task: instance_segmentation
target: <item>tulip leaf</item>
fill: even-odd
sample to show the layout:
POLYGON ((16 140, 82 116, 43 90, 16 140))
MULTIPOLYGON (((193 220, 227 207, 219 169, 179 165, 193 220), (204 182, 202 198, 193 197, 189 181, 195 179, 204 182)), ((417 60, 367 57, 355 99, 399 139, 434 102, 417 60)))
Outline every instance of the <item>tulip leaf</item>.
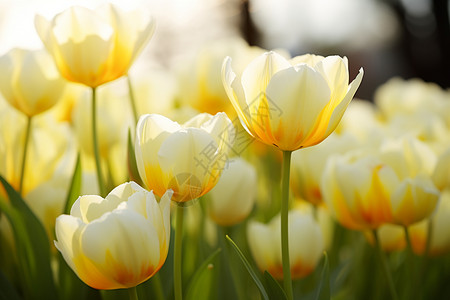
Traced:
POLYGON ((192 279, 187 290, 186 299, 189 300, 203 300, 214 299, 213 295, 213 291, 218 290, 213 286, 217 276, 216 268, 217 270, 217 264, 218 255, 221 251, 221 248, 219 248, 208 257, 201 265, 197 270, 192 279))
POLYGON ((74 171, 69 189, 69 191, 66 199, 64 211, 64 214, 70 214, 70 210, 73 204, 79 196, 81 192, 82 175, 80 154, 78 154, 74 171))
POLYGON ((127 158, 127 162, 130 179, 130 180, 134 181, 141 186, 143 186, 143 183, 140 177, 136 161, 135 151, 132 140, 131 133, 132 132, 128 131, 128 140, 127 145, 128 143, 127 158))
POLYGON ((264 300, 269 300, 269 297, 262 283, 257 274, 248 261, 240 249, 228 235, 226 235, 226 238, 231 244, 246 268, 252 278, 260 291, 261 294, 264 300))
POLYGON ((14 287, 10 282, 5 276, 1 270, 0 271, 0 299, 17 300, 21 300, 21 299, 18 294, 14 287))
POLYGON ((280 285, 273 277, 269 272, 265 271, 264 274, 264 280, 266 284, 267 292, 269 295, 270 299, 274 299, 287 300, 287 296, 285 292, 280 285))
POLYGON ((33 213, 21 197, 1 175, 0 180, 5 189, 9 199, 9 204, 4 201, 0 201, 0 209, 4 212, 10 223, 13 231, 19 263, 19 272, 24 293, 26 299, 57 299, 56 288, 53 281, 53 276, 50 264, 50 244, 47 235, 43 226, 39 220, 33 213))
POLYGON ((318 286, 317 287, 315 300, 330 300, 330 283, 329 264, 328 257, 326 252, 324 252, 324 260, 322 272, 321 277, 321 279, 318 286))

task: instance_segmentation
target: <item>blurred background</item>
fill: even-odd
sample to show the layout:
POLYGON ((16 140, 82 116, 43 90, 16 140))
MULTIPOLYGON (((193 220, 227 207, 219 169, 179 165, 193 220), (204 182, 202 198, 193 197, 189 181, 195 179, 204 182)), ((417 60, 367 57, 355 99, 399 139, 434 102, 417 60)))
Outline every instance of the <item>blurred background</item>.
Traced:
MULTIPOLYGON (((365 77, 356 97, 369 100, 373 99, 374 89, 392 77, 399 76, 407 79, 417 77, 429 82, 434 82, 445 88, 450 87, 450 37, 449 0, 238 0, 156 0, 152 1, 136 0, 108 1, 124 8, 146 7, 157 20, 157 27, 155 35, 143 55, 152 64, 165 68, 169 68, 178 65, 204 45, 226 38, 240 36, 250 44, 268 49, 285 48, 292 56, 308 53, 327 55, 336 54, 349 57, 351 77, 352 80, 361 66, 365 69, 365 77)), ((36 12, 49 18, 68 7, 75 4, 94 8, 106 1, 6 0, 0 0, 0 55, 15 47, 38 48, 43 47, 34 29, 33 19, 36 12)))

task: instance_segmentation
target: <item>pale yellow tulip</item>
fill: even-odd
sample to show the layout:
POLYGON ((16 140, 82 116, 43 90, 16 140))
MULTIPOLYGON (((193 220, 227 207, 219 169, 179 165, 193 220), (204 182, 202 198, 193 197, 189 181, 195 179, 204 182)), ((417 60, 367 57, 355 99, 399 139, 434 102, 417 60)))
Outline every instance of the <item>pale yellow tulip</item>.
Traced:
POLYGON ((61 97, 65 88, 66 82, 59 74, 50 56, 43 50, 26 50, 17 48, 11 50, 0 58, 0 91, 8 102, 14 107, 29 117, 39 114, 49 109, 56 104, 61 97))
POLYGON ((142 115, 137 125, 135 149, 137 165, 140 176, 146 186, 160 196, 168 189, 172 189, 174 193, 173 200, 177 202, 185 202, 202 196, 215 186, 225 165, 228 158, 229 145, 234 137, 234 128, 225 113, 219 113, 214 116, 205 113, 198 115, 182 125, 178 124, 163 116, 155 114, 142 115))
POLYGON ((299 56, 289 60, 274 52, 268 52, 253 60, 245 69, 242 74, 235 74, 231 67, 231 58, 227 57, 223 63, 222 78, 226 91, 243 125, 250 135, 266 144, 275 146, 284 151, 291 151, 318 144, 331 134, 338 124, 361 82, 363 75, 362 68, 355 79, 349 86, 348 64, 347 59, 336 56, 325 57, 310 55, 299 56))
POLYGON ((244 160, 240 158, 230 158, 228 162, 228 166, 225 167, 219 180, 215 187, 209 192, 208 213, 212 220, 219 225, 226 226, 231 226, 241 222, 250 214, 254 204, 257 191, 257 182, 256 169, 244 160))
POLYGON ((86 85, 93 88, 127 74, 128 70, 153 34, 155 25, 153 20, 145 10, 137 10, 126 12, 110 4, 93 10, 77 6, 72 7, 58 14, 50 21, 39 15, 35 19, 36 30, 47 49, 53 57, 62 76, 68 80, 86 85))
POLYGON ((132 181, 116 187, 105 199, 95 195, 80 196, 71 209, 70 215, 62 215, 57 218, 55 228, 57 240, 54 244, 62 254, 67 263, 82 281, 95 289, 113 289, 134 287, 152 277, 164 264, 168 252, 170 233, 170 199, 173 191, 167 191, 158 202, 152 192, 148 192, 132 181))
MULTIPOLYGON (((320 226, 314 219, 310 213, 298 210, 291 210, 289 213, 289 240, 290 266, 291 274, 293 279, 303 278, 312 272, 323 254, 324 246, 323 238, 320 226)), ((273 277, 280 280, 283 278, 281 248, 280 220, 278 215, 269 224, 265 224, 254 221, 249 222, 247 229, 247 237, 251 253, 258 267, 262 271, 267 270, 273 277)))

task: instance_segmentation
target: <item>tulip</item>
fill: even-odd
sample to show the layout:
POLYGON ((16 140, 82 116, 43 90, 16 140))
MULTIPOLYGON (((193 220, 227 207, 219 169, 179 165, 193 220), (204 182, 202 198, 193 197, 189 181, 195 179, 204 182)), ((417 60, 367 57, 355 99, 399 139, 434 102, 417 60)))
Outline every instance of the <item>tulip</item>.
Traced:
POLYGON ((240 75, 235 74, 231 67, 231 58, 227 57, 224 62, 222 70, 222 79, 227 93, 243 125, 250 135, 266 144, 275 146, 284 151, 291 151, 318 144, 331 134, 338 124, 361 82, 363 75, 362 68, 355 79, 349 86, 348 81, 348 66, 347 59, 336 56, 323 57, 312 55, 299 56, 289 60, 274 52, 268 52, 254 59, 240 75))
POLYGON ((158 202, 152 192, 148 192, 132 181, 120 185, 111 191, 104 199, 94 195, 88 195, 79 197, 71 208, 70 215, 62 215, 57 218, 55 228, 57 240, 54 244, 62 254, 66 262, 83 282, 96 289, 113 289, 134 287, 152 277, 164 264, 168 252, 170 232, 170 199, 173 191, 167 191, 158 202))
POLYGON ((430 176, 419 169, 423 167, 424 160, 420 161, 417 150, 422 148, 414 148, 412 143, 407 151, 385 151, 381 153, 350 153, 344 156, 331 158, 325 170, 321 184, 324 200, 333 212, 338 221, 350 229, 363 230, 373 230, 387 223, 402 225, 406 227, 418 222, 430 216, 435 209, 439 196, 439 192, 432 182, 430 176))
POLYGON ((244 160, 240 158, 233 158, 229 160, 229 166, 225 168, 216 186, 210 192, 210 199, 208 207, 209 215, 214 222, 222 226, 232 226, 244 220, 250 213, 254 205, 257 189, 257 182, 256 169, 244 160))
MULTIPOLYGON (((290 267, 291 275, 293 279, 303 278, 312 272, 317 264, 324 250, 324 243, 321 228, 310 213, 298 210, 291 210, 289 213, 290 267)), ((254 221, 249 222, 247 229, 247 237, 251 253, 258 267, 262 271, 267 270, 275 279, 283 279, 283 270, 281 252, 281 248, 280 221, 278 216, 267 224, 254 221)))
POLYGON ((196 116, 183 125, 178 124, 163 116, 155 114, 142 115, 137 125, 135 149, 138 170, 141 178, 148 188, 153 190, 159 197, 168 189, 172 189, 174 193, 172 200, 179 202, 186 202, 204 195, 216 185, 227 160, 228 149, 230 142, 234 135, 234 129, 231 122, 224 113, 219 113, 214 116, 205 113, 196 116))
MULTIPOLYGON (((408 231, 413 251, 418 255, 440 255, 450 252, 450 246, 449 222, 450 218, 450 189, 445 189, 442 193, 434 214, 432 214, 430 218, 414 224, 408 227, 408 231), (430 222, 432 222, 431 229, 431 236, 428 235, 429 231, 430 222), (427 243, 429 243, 429 248, 427 253, 425 253, 427 249, 427 243)), ((405 236, 405 231, 403 227, 398 225, 387 224, 380 227, 378 231, 381 245, 384 251, 395 251, 404 249, 406 245, 405 236)), ((370 242, 373 242, 371 235, 366 235, 370 242)))
POLYGON ((53 57, 62 76, 68 80, 86 85, 93 88, 116 79, 127 74, 128 70, 153 34, 155 25, 153 20, 145 11, 139 10, 125 12, 110 4, 106 6, 102 6, 94 10, 76 6, 68 9, 57 15, 50 21, 39 15, 35 19, 36 29, 42 41, 49 52, 53 57))
POLYGON ((63 93, 66 82, 60 76, 50 56, 43 50, 33 50, 15 49, 11 50, 0 58, 0 91, 8 102, 15 108, 27 116, 32 117, 49 109, 55 105, 63 93))
POLYGON ((325 202, 338 221, 344 226, 351 229, 362 230, 376 229, 381 225, 393 221, 392 210, 390 200, 392 195, 399 184, 399 180, 392 168, 382 162, 380 159, 373 155, 366 155, 362 157, 350 153, 345 156, 330 158, 323 175, 321 184, 321 188, 325 202))

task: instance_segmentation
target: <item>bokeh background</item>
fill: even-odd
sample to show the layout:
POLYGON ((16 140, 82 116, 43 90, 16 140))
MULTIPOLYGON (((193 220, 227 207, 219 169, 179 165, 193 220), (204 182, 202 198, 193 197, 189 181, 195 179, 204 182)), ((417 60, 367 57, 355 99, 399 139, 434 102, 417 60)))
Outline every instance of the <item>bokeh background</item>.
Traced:
MULTIPOLYGON (((351 79, 362 65, 365 70, 365 77, 356 97, 371 101, 375 88, 392 77, 399 76, 406 79, 416 77, 429 82, 434 82, 445 88, 450 87, 450 37, 449 0, 243 0, 156 0, 152 1, 136 0, 108 1, 125 8, 147 7, 157 20, 157 28, 155 36, 147 47, 143 56, 152 57, 151 62, 160 67, 167 68, 183 63, 184 59, 206 44, 229 37, 241 36, 251 45, 255 45, 268 49, 285 48, 293 55, 312 53, 326 55, 336 54, 348 56, 350 63, 351 79)), ((14 47, 37 48, 43 47, 34 29, 33 19, 36 12, 49 18, 71 5, 78 4, 93 8, 106 1, 11 0, 0 0, 0 55, 14 47)))

